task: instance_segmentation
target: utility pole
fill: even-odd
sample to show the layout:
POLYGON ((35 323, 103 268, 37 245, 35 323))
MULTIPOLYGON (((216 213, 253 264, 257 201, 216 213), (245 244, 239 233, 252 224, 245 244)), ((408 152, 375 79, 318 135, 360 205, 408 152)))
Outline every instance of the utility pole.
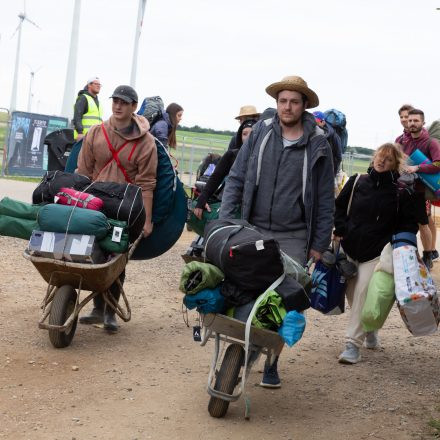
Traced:
POLYGON ((73 116, 73 102, 75 90, 77 55, 79 30, 79 22, 80 16, 81 0, 75 0, 73 15, 71 36, 69 53, 66 76, 65 86, 63 100, 62 104, 61 115, 71 120, 73 116))
POLYGON ((131 75, 130 80, 130 84, 134 89, 136 84, 137 64, 138 53, 139 41, 141 33, 143 21, 144 14, 146 6, 146 0, 139 0, 138 13, 135 35, 134 44, 131 75))

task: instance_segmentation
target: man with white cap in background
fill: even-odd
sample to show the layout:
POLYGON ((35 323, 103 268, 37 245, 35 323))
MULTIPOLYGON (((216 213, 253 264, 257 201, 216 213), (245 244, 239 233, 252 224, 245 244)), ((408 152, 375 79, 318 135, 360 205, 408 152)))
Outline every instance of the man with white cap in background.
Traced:
MULTIPOLYGON (((252 132, 241 148, 228 176, 222 198, 220 218, 234 218, 236 205, 241 205, 242 219, 255 226, 265 237, 277 240, 282 251, 303 265, 313 256, 317 261, 330 244, 333 225, 334 203, 334 184, 332 152, 324 133, 318 126, 313 115, 305 110, 319 106, 319 98, 300 76, 289 76, 266 87, 266 92, 276 100, 277 113, 271 118, 261 120, 253 126, 252 132)), ((261 386, 275 388, 280 387, 276 358, 272 365, 266 365, 261 386)))
POLYGON ((81 140, 90 128, 92 126, 98 124, 102 121, 103 112, 97 96, 99 94, 101 87, 101 83, 98 77, 95 76, 88 79, 86 86, 78 92, 78 95, 74 107, 74 116, 73 120, 74 132, 74 137, 76 141, 81 140))

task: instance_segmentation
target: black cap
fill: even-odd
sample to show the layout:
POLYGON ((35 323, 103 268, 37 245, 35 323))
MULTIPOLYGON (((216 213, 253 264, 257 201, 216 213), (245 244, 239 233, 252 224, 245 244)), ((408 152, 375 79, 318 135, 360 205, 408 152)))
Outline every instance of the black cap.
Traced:
POLYGON ((127 103, 138 102, 138 96, 136 92, 131 86, 127 85, 123 85, 116 87, 116 88, 110 98, 117 98, 121 99, 127 103))

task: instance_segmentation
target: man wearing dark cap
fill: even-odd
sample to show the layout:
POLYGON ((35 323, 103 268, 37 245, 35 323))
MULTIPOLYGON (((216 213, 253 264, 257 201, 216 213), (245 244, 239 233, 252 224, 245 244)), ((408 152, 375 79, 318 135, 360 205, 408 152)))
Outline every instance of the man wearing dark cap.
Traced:
POLYGON ((323 129, 325 137, 329 143, 332 150, 334 172, 334 176, 336 176, 339 170, 342 159, 342 149, 341 140, 339 136, 334 129, 330 124, 326 122, 324 113, 320 111, 316 111, 312 113, 315 117, 316 122, 319 127, 323 129))
MULTIPOLYGON (((111 96, 112 102, 112 116, 106 121, 91 128, 84 140, 78 159, 78 173, 88 176, 92 181, 107 181, 121 183, 129 182, 141 187, 146 216, 143 228, 143 235, 148 236, 152 231, 152 211, 153 193, 156 183, 157 153, 154 138, 149 132, 149 124, 146 118, 135 114, 138 101, 137 93, 131 86, 121 85, 116 88, 111 96)), ((116 322, 114 310, 104 307, 104 302, 101 296, 96 296, 94 300, 94 307, 91 314, 80 318, 81 323, 90 324, 104 322, 104 328, 113 332, 118 328, 116 322)), ((111 289, 116 302, 119 298, 119 288, 111 289)))
MULTIPOLYGON (((262 120, 255 124, 249 137, 240 150, 227 179, 222 199, 220 218, 234 219, 236 206, 241 204, 242 218, 255 226, 265 237, 276 239, 283 251, 303 265, 310 256, 320 260, 322 253, 329 247, 333 225, 334 201, 334 184, 332 155, 331 150, 322 130, 317 126, 314 116, 305 110, 319 105, 318 97, 302 78, 297 76, 289 76, 266 87, 266 92, 276 100, 277 112, 273 118, 262 120)), ((278 357, 272 365, 266 365, 261 386, 274 388, 281 386, 277 370, 278 357)))
POLYGON ((88 78, 85 88, 79 91, 74 107, 74 115, 73 119, 74 133, 74 138, 78 141, 82 139, 90 128, 92 126, 101 122, 103 114, 101 106, 99 102, 98 97, 101 87, 101 83, 99 78, 95 76, 88 78))

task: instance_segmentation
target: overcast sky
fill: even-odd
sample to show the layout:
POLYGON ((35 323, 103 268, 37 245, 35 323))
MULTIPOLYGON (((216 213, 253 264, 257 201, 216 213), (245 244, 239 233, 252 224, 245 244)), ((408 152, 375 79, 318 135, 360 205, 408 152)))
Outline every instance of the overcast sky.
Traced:
MULTIPOLYGON (((197 125, 218 129, 235 129, 239 126, 234 119, 241 105, 254 104, 261 111, 276 103, 265 92, 265 87, 287 75, 301 75, 320 98, 319 111, 334 107, 346 112, 349 135, 349 144, 373 148, 396 137, 401 131, 397 111, 401 104, 410 103, 423 109, 428 123, 440 117, 439 61, 440 25, 440 0, 336 0, 330 1, 264 0, 148 0, 140 43, 136 89, 140 97, 161 95, 166 104, 174 101, 185 107, 183 125, 197 125)), ((60 114, 65 82, 74 0, 26 0, 26 15, 40 26, 41 31, 25 21, 23 27, 17 110, 27 110, 30 70, 36 70, 32 111, 47 114, 60 114)), ((138 0, 82 0, 78 59, 75 90, 81 89, 89 76, 98 75, 104 85, 99 96, 104 105, 106 117, 110 116, 110 96, 116 85, 129 83, 138 0)), ((23 10, 23 1, 0 0, 1 7, 0 24, 0 107, 10 107, 17 35, 12 36, 19 22, 17 14, 23 10)))

